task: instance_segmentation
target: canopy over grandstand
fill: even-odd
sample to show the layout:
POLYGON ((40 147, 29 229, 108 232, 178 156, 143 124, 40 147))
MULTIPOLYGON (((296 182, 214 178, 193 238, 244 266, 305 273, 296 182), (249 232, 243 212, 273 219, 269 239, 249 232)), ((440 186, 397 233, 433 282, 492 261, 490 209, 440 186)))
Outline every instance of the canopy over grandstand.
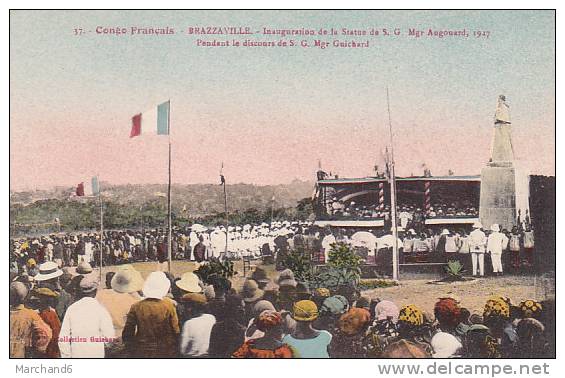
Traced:
MULTIPOLYGON (((481 177, 477 175, 471 176, 425 176, 397 177, 397 196, 399 216, 402 222, 403 212, 412 214, 416 212, 422 214, 426 224, 432 225, 447 224, 471 224, 478 220, 479 214, 480 190, 481 177)), ((382 177, 348 178, 323 178, 319 176, 316 186, 315 202, 316 223, 321 226, 381 227, 385 226, 390 212, 390 186, 386 178, 382 177)))

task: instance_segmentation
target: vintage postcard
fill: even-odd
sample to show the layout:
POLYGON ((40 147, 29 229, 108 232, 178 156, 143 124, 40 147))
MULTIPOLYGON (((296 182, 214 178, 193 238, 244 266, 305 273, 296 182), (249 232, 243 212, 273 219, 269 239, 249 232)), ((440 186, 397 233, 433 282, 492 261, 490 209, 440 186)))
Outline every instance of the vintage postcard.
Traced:
MULTIPOLYGON (((380 359, 379 370, 394 365, 393 359, 552 359, 556 357, 556 183, 556 10, 10 10, 10 44, 9 353, 18 374, 66 373, 70 362, 55 359, 250 358, 380 359), (42 359, 41 368, 19 359, 42 359)), ((456 374, 499 374, 502 365, 486 364, 490 371, 479 373, 444 360, 427 365, 456 374)), ((543 363, 511 362, 505 374, 547 374, 543 363)))

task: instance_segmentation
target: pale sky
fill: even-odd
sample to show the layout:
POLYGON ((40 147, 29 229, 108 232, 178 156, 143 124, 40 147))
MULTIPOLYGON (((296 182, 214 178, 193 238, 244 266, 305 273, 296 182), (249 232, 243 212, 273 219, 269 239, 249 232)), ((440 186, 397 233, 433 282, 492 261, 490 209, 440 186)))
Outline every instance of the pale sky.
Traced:
MULTIPOLYGON (((131 116, 171 99, 171 138, 173 149, 173 183, 217 183, 221 161, 228 183, 274 184, 314 179, 319 158, 324 169, 349 177, 370 175, 389 139, 385 89, 389 85, 398 175, 421 173, 421 163, 426 163, 434 175, 446 174, 449 168, 457 174, 478 174, 488 160, 497 95, 505 93, 512 112, 514 149, 519 165, 535 173, 555 175, 555 59, 554 14, 550 11, 238 11, 11 11, 11 68, 10 182, 12 190, 46 188, 57 185, 73 186, 98 173, 102 181, 118 184, 133 183, 167 183, 167 136, 129 138, 131 116), (401 38, 357 37, 362 41, 370 40, 369 49, 311 48, 207 48, 195 46, 196 37, 183 33, 188 26, 232 26, 248 26, 255 30, 270 28, 401 28, 401 38), (98 26, 172 26, 178 34, 172 36, 73 36, 73 27, 94 30, 98 26), (468 38, 418 39, 407 36, 408 28, 490 30, 489 39, 468 38)), ((278 40, 274 37, 256 35, 249 37, 256 40, 278 40)), ((324 39, 352 39, 340 35, 324 39)), ((313 37, 286 37, 299 40, 313 37)), ((215 36, 219 40, 233 37, 215 36)))

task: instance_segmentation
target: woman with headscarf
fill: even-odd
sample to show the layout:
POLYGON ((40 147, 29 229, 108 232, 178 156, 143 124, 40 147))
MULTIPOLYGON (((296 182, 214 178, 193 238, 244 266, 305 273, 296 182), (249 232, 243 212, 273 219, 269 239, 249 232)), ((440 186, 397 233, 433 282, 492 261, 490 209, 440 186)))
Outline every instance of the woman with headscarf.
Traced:
POLYGON ((253 317, 249 320, 247 328, 245 332, 245 339, 246 341, 263 337, 263 332, 258 328, 257 324, 260 314, 264 311, 275 311, 275 307, 271 302, 264 300, 260 300, 254 304, 252 312, 253 317))
POLYGON ((496 339, 492 335, 488 327, 482 324, 471 324, 465 334, 463 341, 464 348, 463 357, 468 358, 499 358, 501 357, 499 345, 496 339))
POLYGON ((399 334, 399 338, 404 339, 418 345, 426 350, 428 353, 432 354, 432 349, 427 340, 429 333, 428 325, 425 320, 424 314, 416 305, 410 304, 412 305, 406 305, 401 308, 399 312, 399 316, 397 324, 397 329, 399 334))
POLYGON ((312 322, 318 318, 318 309, 313 301, 308 300, 304 300, 295 303, 293 307, 292 317, 297 322, 296 329, 293 333, 285 336, 282 341, 290 346, 294 352, 294 357, 299 358, 329 358, 328 349, 332 338, 332 334, 324 330, 318 330, 312 327, 312 322))
POLYGON ((179 323, 174 303, 170 300, 164 298, 170 289, 170 281, 163 272, 152 272, 147 278, 143 287, 143 292, 145 299, 132 305, 127 317, 126 323, 122 333, 122 338, 131 357, 144 358, 168 358, 177 356, 178 337, 180 333, 179 323))
POLYGON ((463 347, 460 341, 456 337, 449 333, 445 332, 438 332, 432 337, 431 342, 431 346, 433 350, 432 358, 451 358, 459 356, 462 351, 463 347))
POLYGON ((539 320, 541 319, 543 308, 542 304, 532 299, 527 300, 523 301, 518 306, 521 312, 522 318, 533 318, 539 320))
POLYGON ((511 310, 510 299, 498 296, 493 296, 487 300, 483 313, 484 323, 490 330, 499 343, 501 352, 503 358, 511 358, 514 354, 518 339, 516 331, 511 321, 511 310))
POLYGON ((320 308, 319 315, 315 323, 315 328, 326 330, 333 334, 337 326, 337 323, 341 315, 348 311, 349 307, 349 304, 346 298, 340 295, 335 295, 325 299, 322 304, 320 308))
POLYGON ((545 336, 545 327, 537 320, 533 318, 525 318, 518 322, 516 330, 518 336, 518 340, 515 353, 514 358, 550 358, 549 348, 549 344, 545 336))
POLYGON ((278 312, 271 310, 265 310, 258 316, 256 324, 258 329, 264 333, 262 337, 255 339, 247 340, 231 355, 235 358, 293 358, 293 350, 281 340, 283 335, 283 321, 282 316, 278 312))
POLYGON ((399 315, 399 309, 393 302, 386 300, 381 301, 377 300, 376 306, 374 306, 374 320, 372 324, 368 329, 364 342, 367 356, 370 357, 379 357, 388 345, 398 340, 398 336, 399 336, 396 325, 399 315))
POLYGON ((333 336, 330 346, 330 354, 332 358, 338 358, 365 357, 364 342, 363 344, 366 329, 370 322, 370 314, 367 309, 354 307, 340 317, 337 329, 333 336))
POLYGON ((456 335, 456 327, 460 324, 461 320, 461 309, 458 303, 455 299, 451 298, 442 298, 435 304, 434 309, 434 313, 435 317, 439 324, 439 328, 443 331, 451 334, 456 335))

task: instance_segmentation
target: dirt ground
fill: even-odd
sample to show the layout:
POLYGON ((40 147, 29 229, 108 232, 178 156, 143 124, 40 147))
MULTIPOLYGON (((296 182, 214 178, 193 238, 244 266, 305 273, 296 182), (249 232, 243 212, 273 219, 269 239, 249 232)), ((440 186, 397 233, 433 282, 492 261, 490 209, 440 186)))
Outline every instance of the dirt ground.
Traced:
MULTIPOLYGON (((401 279, 398 286, 368 290, 362 294, 370 297, 391 300, 400 306, 406 304, 415 304, 425 311, 433 314, 433 307, 438 297, 447 294, 453 294, 460 298, 462 306, 468 308, 471 312, 482 313, 485 302, 491 295, 501 295, 509 297, 513 303, 517 304, 521 301, 527 299, 535 299, 539 301, 550 298, 555 298, 555 280, 548 276, 533 276, 535 275, 491 277, 480 278, 472 281, 441 284, 430 284, 431 278, 427 276, 421 278, 412 273, 407 279, 401 279)), ((194 262, 182 261, 173 261, 172 273, 178 277, 186 272, 195 270, 197 266, 194 262)), ((158 269, 158 264, 154 262, 144 262, 131 264, 141 272, 144 278, 151 272, 158 269)), ((233 280, 233 286, 238 289, 242 287, 244 281, 242 263, 238 261, 234 263, 236 270, 239 272, 233 280)), ((271 278, 276 279, 277 274, 272 265, 263 266, 271 278)), ((103 274, 109 271, 116 271, 120 266, 103 267, 103 274)), ((96 268, 94 274, 99 271, 96 268)), ((167 269, 165 264, 163 269, 167 269)), ((247 276, 251 275, 248 271, 247 276)))

